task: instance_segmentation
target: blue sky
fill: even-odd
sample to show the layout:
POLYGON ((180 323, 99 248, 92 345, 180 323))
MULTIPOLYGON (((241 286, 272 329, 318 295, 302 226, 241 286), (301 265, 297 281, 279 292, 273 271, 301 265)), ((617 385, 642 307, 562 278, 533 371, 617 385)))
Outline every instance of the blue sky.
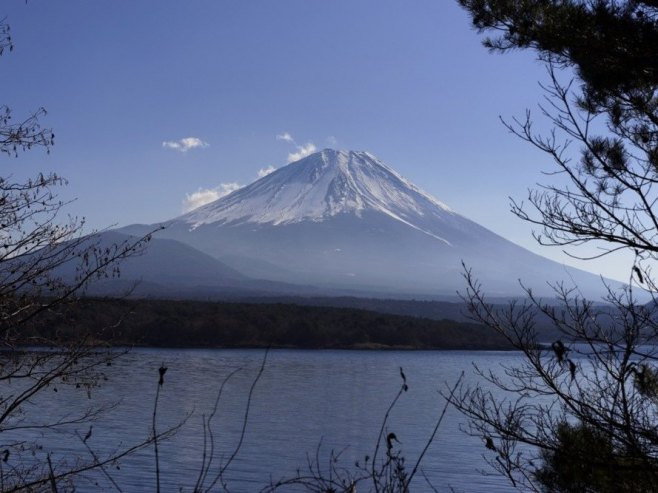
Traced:
POLYGON ((39 150, 4 160, 3 167, 19 178, 40 171, 55 171, 70 180, 61 196, 75 200, 68 212, 85 217, 90 228, 163 221, 180 214, 189 203, 256 180, 260 171, 285 165, 292 154, 329 147, 369 151, 461 214, 542 255, 626 280, 629 266, 624 260, 580 264, 566 258, 558 248, 539 248, 529 234, 532 228, 509 214, 509 196, 524 199, 528 188, 548 179, 541 172, 553 169, 549 159, 506 132, 498 117, 523 116, 526 108, 535 108, 543 95, 537 82, 544 78, 544 70, 531 53, 492 55, 483 48, 465 13, 451 0, 338 0, 330 2, 307 0, 130 0, 70 0, 59 2, 43 0, 4 0, 0 12, 11 26, 16 50, 1 57, 2 99, 18 117, 43 106, 49 111, 44 123, 55 128, 56 144, 49 156, 39 150))

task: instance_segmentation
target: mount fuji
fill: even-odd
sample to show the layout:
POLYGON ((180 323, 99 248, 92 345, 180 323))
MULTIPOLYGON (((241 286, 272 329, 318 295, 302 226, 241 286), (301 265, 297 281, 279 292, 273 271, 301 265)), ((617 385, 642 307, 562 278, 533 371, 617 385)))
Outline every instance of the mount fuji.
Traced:
MULTIPOLYGON (((260 179, 217 200, 164 223, 165 228, 155 237, 175 240, 212 257, 249 278, 316 286, 320 288, 399 294, 454 295, 455 291, 464 289, 462 261, 470 267, 489 293, 498 296, 513 296, 522 294, 518 279, 538 293, 549 294, 548 282, 576 283, 583 294, 590 295, 602 292, 601 279, 597 276, 559 264, 525 250, 461 215, 411 183, 370 153, 325 149, 279 169, 260 179)), ((154 227, 133 224, 118 231, 127 234, 141 234, 154 227)))

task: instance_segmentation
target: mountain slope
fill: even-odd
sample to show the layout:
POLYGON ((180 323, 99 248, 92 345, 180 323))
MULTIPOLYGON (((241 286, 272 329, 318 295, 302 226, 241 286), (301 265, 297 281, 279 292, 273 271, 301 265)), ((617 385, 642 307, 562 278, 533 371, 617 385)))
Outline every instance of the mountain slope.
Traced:
MULTIPOLYGON (((366 211, 376 211, 422 231, 418 224, 427 213, 436 218, 449 216, 452 212, 449 208, 419 189, 367 152, 347 152, 327 149, 280 169, 260 180, 219 200, 201 207, 179 218, 195 227, 215 223, 227 224, 251 223, 279 225, 290 224, 306 221, 322 221, 340 214, 353 214, 359 217, 366 211)), ((423 231, 431 236, 435 236, 431 231, 423 231)))
MULTIPOLYGON (((598 277, 575 269, 567 268, 527 251, 462 216, 411 183, 369 153, 326 149, 280 169, 253 183, 213 202, 165 223, 166 229, 159 235, 185 243, 216 258, 250 260, 250 275, 280 281, 312 284, 320 286, 397 293, 453 294, 464 287, 462 261, 471 267, 493 295, 520 294, 519 277, 538 292, 549 293, 546 281, 573 281, 587 294, 602 291, 598 277)), ((140 231, 134 226, 124 231, 140 231)))
MULTIPOLYGON (((142 253, 131 256, 119 263, 120 276, 96 279, 85 289, 87 295, 111 295, 150 296, 185 299, 228 298, 238 296, 264 296, 274 293, 279 294, 283 293, 296 294, 312 291, 309 287, 298 286, 251 278, 241 273, 215 258, 179 241, 163 238, 152 238, 142 253)), ((111 231, 91 235, 80 245, 80 249, 93 245, 104 248, 133 242, 138 235, 132 235, 111 231)), ((76 261, 63 263, 54 273, 65 281, 73 282, 76 274, 76 261)))

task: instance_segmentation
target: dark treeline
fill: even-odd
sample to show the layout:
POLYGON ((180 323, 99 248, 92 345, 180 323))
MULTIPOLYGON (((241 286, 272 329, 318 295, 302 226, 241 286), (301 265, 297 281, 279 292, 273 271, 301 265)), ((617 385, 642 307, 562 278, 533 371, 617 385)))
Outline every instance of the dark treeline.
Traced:
POLYGON ((309 296, 305 297, 299 296, 282 296, 276 297, 270 296, 268 297, 258 297, 244 298, 238 301, 261 303, 278 303, 326 307, 348 308, 359 309, 383 313, 441 320, 446 319, 463 322, 468 321, 466 304, 462 301, 457 299, 450 301, 414 299, 403 299, 369 298, 353 296, 309 296))
POLYGON ((266 346, 302 348, 402 348, 425 349, 507 349, 505 341, 491 330, 475 324, 378 313, 359 309, 305 306, 277 303, 272 304, 155 300, 83 299, 75 304, 60 308, 57 313, 50 313, 31 326, 30 336, 62 341, 85 337, 92 342, 106 342, 116 345, 139 345, 159 347, 262 347, 266 346))
MULTIPOLYGON (((460 322, 471 322, 468 306, 462 299, 458 301, 410 299, 397 299, 365 298, 352 296, 332 297, 322 297, 280 296, 278 297, 253 297, 230 301, 240 301, 252 303, 279 303, 309 306, 347 308, 365 310, 388 314, 437 320, 448 320, 460 322)), ((560 337, 560 332, 556 328, 551 319, 531 304, 527 298, 517 298, 487 297, 487 301, 495 309, 506 309, 510 301, 516 301, 517 311, 527 304, 531 305, 528 310, 533 313, 538 339, 542 341, 551 341, 560 337)), ((615 309, 608 304, 594 302, 593 311, 598 314, 613 313, 615 309)), ((542 298, 542 302, 549 306, 554 306, 559 309, 559 299, 542 298)), ((599 323, 606 323, 602 318, 599 323)))

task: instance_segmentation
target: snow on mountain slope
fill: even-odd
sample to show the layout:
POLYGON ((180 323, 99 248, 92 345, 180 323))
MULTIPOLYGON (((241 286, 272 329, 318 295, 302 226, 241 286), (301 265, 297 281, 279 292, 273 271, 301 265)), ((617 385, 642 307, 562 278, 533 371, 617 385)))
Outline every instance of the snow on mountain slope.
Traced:
MULTIPOLYGON (((546 282, 573 282, 585 293, 600 293, 602 289, 598 276, 561 265, 523 249, 480 225, 462 216, 418 188, 369 153, 326 149, 280 169, 245 187, 215 201, 164 223, 166 227, 157 237, 177 240, 228 264, 239 271, 246 265, 251 276, 269 280, 333 288, 391 292, 451 294, 464 288, 462 261, 469 266, 490 292, 504 296, 522 294, 518 279, 522 280, 537 293, 552 293, 546 282)), ((145 227, 136 225, 123 229, 133 235, 145 227)))
POLYGON ((379 212, 449 244, 448 240, 422 225, 430 218, 445 218, 455 214, 450 208, 419 189, 368 152, 340 151, 326 149, 276 171, 259 180, 216 201, 201 207, 176 219, 189 223, 192 229, 207 224, 238 224, 247 222, 278 225, 309 221, 320 222, 340 214, 354 214, 360 218, 365 211, 379 212))

